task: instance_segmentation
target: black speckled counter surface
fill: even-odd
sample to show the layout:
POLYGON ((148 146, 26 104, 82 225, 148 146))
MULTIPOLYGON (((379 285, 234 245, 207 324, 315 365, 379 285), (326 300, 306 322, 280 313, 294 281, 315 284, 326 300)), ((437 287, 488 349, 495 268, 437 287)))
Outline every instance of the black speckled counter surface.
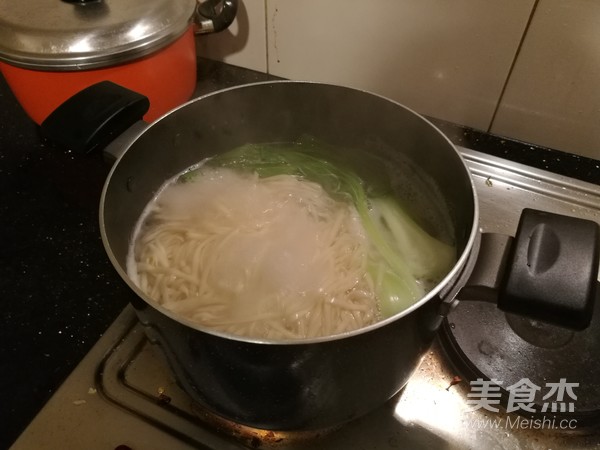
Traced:
MULTIPOLYGON (((0 76, 0 291, 2 306, 0 314, 0 448, 8 448, 55 390, 94 344, 127 303, 130 292, 113 269, 105 254, 100 237, 98 221, 98 206, 103 183, 109 169, 99 155, 89 156, 76 155, 45 146, 39 137, 37 127, 25 114, 0 76)), ((600 162, 568 154, 508 140, 433 120, 456 144, 589 182, 600 183, 600 162)), ((200 60, 196 96, 224 87, 270 79, 267 75, 208 60, 200 60)))

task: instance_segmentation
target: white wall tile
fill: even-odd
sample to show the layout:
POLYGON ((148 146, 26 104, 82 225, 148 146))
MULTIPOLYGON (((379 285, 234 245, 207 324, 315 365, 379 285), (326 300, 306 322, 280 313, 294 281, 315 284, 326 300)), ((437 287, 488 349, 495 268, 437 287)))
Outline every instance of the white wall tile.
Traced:
POLYGON ((491 130, 495 133, 589 157, 600 159, 600 2, 593 0, 540 0, 491 130))
POLYGON ((219 33, 197 36, 197 52, 200 56, 267 73, 266 37, 265 22, 265 0, 239 0, 239 6, 235 21, 228 29, 219 33))
POLYGON ((504 0, 500 3, 481 0, 326 0, 267 0, 268 69, 270 73, 288 78, 330 82, 370 90, 390 97, 424 114, 485 130, 489 125, 535 0, 504 0))

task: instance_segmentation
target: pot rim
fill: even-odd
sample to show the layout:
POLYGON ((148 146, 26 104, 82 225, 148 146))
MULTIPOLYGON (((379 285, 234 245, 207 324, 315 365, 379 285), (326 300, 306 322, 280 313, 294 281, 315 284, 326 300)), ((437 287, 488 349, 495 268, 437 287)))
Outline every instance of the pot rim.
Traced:
POLYGON ((122 268, 111 248, 104 224, 104 208, 108 187, 121 159, 127 152, 133 143, 151 127, 171 114, 192 104, 206 98, 239 89, 247 89, 255 86, 288 83, 289 84, 310 84, 336 87, 342 87, 332 83, 312 81, 286 80, 271 80, 244 84, 218 90, 195 98, 173 109, 157 119, 134 138, 113 165, 106 179, 102 192, 99 207, 99 216, 101 237, 106 252, 113 266, 122 278, 135 294, 151 307, 157 310, 171 319, 196 331, 209 334, 218 337, 243 343, 253 344, 282 346, 291 345, 307 345, 346 339, 372 332, 400 319, 412 313, 441 294, 452 282, 458 278, 472 256, 473 251, 479 235, 479 202, 473 178, 464 159, 455 146, 445 134, 430 121, 420 114, 400 103, 382 95, 363 89, 344 87, 375 96, 392 103, 412 113, 428 124, 434 132, 438 133, 450 146, 454 150, 469 181, 473 204, 473 218, 467 241, 462 252, 453 267, 437 285, 422 298, 409 307, 394 315, 365 327, 348 332, 314 338, 300 339, 281 339, 277 340, 256 338, 241 336, 212 329, 191 321, 178 315, 158 304, 141 291, 122 268))

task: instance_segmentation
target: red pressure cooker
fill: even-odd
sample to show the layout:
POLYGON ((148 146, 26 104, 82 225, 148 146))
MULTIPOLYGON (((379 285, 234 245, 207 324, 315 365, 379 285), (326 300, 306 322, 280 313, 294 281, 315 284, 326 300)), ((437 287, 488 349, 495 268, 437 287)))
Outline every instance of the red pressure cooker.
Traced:
POLYGON ((0 70, 19 102, 30 117, 39 125, 54 110, 68 98, 85 88, 100 81, 112 81, 149 97, 150 107, 143 119, 152 121, 190 98, 196 86, 196 59, 195 34, 210 33, 226 29, 235 19, 238 4, 237 0, 118 0, 38 0, 26 1, 0 0, 0 70))

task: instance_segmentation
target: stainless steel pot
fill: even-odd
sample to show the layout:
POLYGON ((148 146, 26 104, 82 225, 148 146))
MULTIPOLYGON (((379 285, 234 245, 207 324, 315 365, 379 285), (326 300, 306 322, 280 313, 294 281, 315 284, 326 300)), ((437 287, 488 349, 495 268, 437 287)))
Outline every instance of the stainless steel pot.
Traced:
MULTIPOLYGON (((136 295, 132 301, 150 339, 163 347, 179 382, 193 399, 221 416, 254 427, 282 430, 311 430, 330 427, 354 419, 379 406, 403 388, 432 341, 445 314, 461 290, 470 298, 506 296, 498 280, 512 278, 504 274, 507 258, 519 263, 520 251, 501 251, 502 261, 491 261, 479 247, 495 246, 510 250, 510 239, 483 239, 478 230, 478 206, 475 190, 466 165, 450 141, 428 121, 411 110, 391 100, 359 90, 318 83, 279 81, 247 85, 220 91, 189 102, 150 125, 140 123, 114 144, 124 151, 111 170, 102 195, 100 213, 102 239, 111 262, 136 295), (393 179, 393 188, 408 201, 412 198, 430 199, 412 206, 419 215, 447 220, 458 249, 458 261, 444 279, 429 293, 409 309, 369 327, 345 335, 294 342, 273 342, 242 338, 211 331, 182 319, 156 304, 138 289, 126 274, 126 262, 132 232, 141 212, 165 180, 205 158, 250 142, 292 141, 306 134, 340 148, 361 149, 362 157, 349 154, 347 160, 358 172, 393 179)), ((585 319, 590 311, 598 270, 598 245, 583 264, 590 265, 584 302, 575 309, 585 319)), ((527 241, 541 233, 535 248, 530 245, 525 250, 525 264, 538 261, 536 249, 547 253, 548 229, 562 242, 553 225, 543 224, 546 233, 528 229, 520 239, 527 241)), ((595 245, 599 239, 596 223, 585 224, 595 245)), ((540 310, 538 302, 520 312, 540 310)), ((515 300, 504 301, 509 309, 515 300)))

